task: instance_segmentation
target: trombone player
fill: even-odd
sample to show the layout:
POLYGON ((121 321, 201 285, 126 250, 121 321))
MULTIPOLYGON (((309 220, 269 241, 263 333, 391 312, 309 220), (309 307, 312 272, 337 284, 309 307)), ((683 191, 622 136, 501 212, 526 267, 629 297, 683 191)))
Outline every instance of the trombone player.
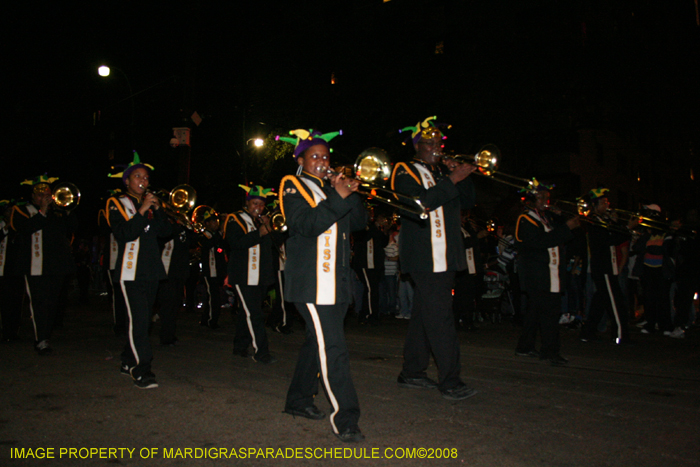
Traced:
POLYGON ((452 291, 456 272, 467 268, 462 241, 460 211, 475 206, 475 188, 469 176, 478 168, 474 165, 450 160, 447 166, 441 164, 441 149, 442 133, 433 123, 434 117, 429 117, 414 127, 403 128, 402 132, 410 129, 415 152, 412 162, 396 164, 391 179, 391 189, 405 195, 418 197, 429 212, 428 220, 407 212, 403 217, 400 246, 400 258, 402 271, 410 274, 415 284, 414 303, 404 349, 404 361, 402 370, 398 377, 398 384, 400 388, 438 389, 446 400, 463 400, 476 394, 475 390, 467 386, 461 379, 460 351, 452 307, 452 291), (439 380, 435 382, 425 374, 432 352, 438 368, 439 380))
POLYGON ((35 349, 39 355, 45 355, 51 352, 49 341, 58 313, 59 297, 69 275, 75 273, 76 269, 69 240, 77 225, 76 218, 68 211, 61 211, 56 208, 50 184, 59 179, 41 175, 32 180, 25 180, 22 184, 32 186, 31 201, 23 206, 15 205, 11 213, 10 227, 17 232, 17 265, 20 275, 24 275, 26 287, 30 300, 31 317, 34 325, 35 339, 35 349))

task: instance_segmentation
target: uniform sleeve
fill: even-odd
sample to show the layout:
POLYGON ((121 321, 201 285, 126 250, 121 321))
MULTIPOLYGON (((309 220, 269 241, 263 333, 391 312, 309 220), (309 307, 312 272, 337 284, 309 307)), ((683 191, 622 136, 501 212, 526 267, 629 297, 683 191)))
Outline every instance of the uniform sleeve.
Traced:
POLYGON ((364 228, 365 224, 364 218, 365 213, 359 196, 351 195, 344 199, 334 190, 330 190, 327 194, 327 198, 316 205, 312 205, 313 198, 306 198, 292 180, 288 179, 284 184, 282 193, 285 218, 291 232, 295 232, 307 237, 317 237, 346 215, 350 214, 351 228, 357 230, 364 228))
POLYGON ((241 224, 245 225, 234 213, 227 218, 226 235, 226 240, 230 249, 233 250, 246 250, 251 247, 261 243, 262 238, 258 230, 247 232, 241 224))
POLYGON ((556 247, 564 244, 573 238, 573 234, 567 226, 561 224, 554 226, 553 230, 549 232, 545 232, 543 228, 525 215, 521 215, 518 221, 516 231, 516 239, 531 249, 546 249, 556 247))
POLYGON ((134 241, 138 238, 148 224, 148 219, 137 212, 132 218, 127 220, 122 213, 117 204, 119 201, 114 198, 110 198, 107 203, 107 213, 112 232, 117 240, 124 243, 134 241))
MULTIPOLYGON (((473 190, 473 186, 470 181, 465 180, 463 184, 460 181, 460 187, 456 186, 449 178, 444 178, 438 182, 432 187, 426 189, 421 182, 419 176, 412 171, 404 164, 397 164, 394 175, 392 177, 392 189, 406 196, 418 198, 424 207, 430 210, 436 209, 459 197, 461 202, 468 204, 471 208, 474 199, 473 190)), ((418 219, 419 215, 407 212, 401 212, 412 218, 418 219)))

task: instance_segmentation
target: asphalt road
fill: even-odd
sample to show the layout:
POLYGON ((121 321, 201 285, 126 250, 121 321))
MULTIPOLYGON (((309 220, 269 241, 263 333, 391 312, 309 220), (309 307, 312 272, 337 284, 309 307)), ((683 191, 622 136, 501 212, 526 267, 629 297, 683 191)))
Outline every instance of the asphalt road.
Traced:
MULTIPOLYGON (((455 403, 444 400, 436 390, 399 389, 395 381, 401 367, 403 338, 409 322, 388 317, 379 326, 360 326, 348 318, 347 335, 353 376, 361 402, 360 425, 367 438, 363 443, 348 446, 334 437, 327 418, 318 422, 282 414, 287 387, 303 337, 302 324, 297 321, 293 335, 269 333, 270 347, 278 362, 267 366, 232 354, 233 316, 225 312, 217 330, 200 327, 195 313, 181 313, 178 324, 179 345, 161 348, 154 332, 154 368, 160 388, 139 390, 119 370, 119 355, 124 341, 112 335, 107 304, 94 296, 92 306, 70 306, 62 327, 53 333, 53 354, 39 357, 32 349, 32 325, 25 315, 20 340, 0 345, 0 465, 150 465, 154 466, 239 465, 341 465, 596 466, 699 466, 700 364, 697 332, 691 330, 685 340, 640 335, 634 328, 635 346, 618 347, 608 343, 581 343, 575 330, 563 330, 563 354, 572 360, 567 367, 553 367, 539 360, 513 356, 519 329, 508 322, 482 324, 477 332, 460 333, 464 382, 480 391, 474 398, 455 403)), ((316 404, 328 414, 330 405, 322 393, 316 404)), ((428 373, 436 378, 434 365, 428 373)))

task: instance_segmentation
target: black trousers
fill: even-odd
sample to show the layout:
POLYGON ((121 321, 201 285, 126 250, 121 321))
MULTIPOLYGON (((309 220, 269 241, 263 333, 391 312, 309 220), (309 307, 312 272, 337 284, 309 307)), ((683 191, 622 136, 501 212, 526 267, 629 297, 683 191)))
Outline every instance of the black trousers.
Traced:
POLYGON ((113 321, 114 325, 113 327, 114 333, 118 336, 126 335, 127 331, 128 319, 125 300, 121 288, 118 283, 113 282, 113 278, 114 270, 108 270, 108 281, 111 292, 112 302, 113 321))
POLYGON ((358 275, 364 287, 363 301, 362 306, 362 311, 358 319, 359 323, 371 322, 375 323, 379 321, 379 286, 382 276, 376 269, 372 269, 362 268, 362 272, 358 275))
POLYGON ((127 308, 128 324, 127 335, 128 339, 121 356, 122 363, 132 368, 132 376, 138 378, 151 371, 151 363, 153 355, 148 333, 152 315, 152 309, 156 299, 159 284, 159 280, 140 281, 121 281, 118 285, 122 288, 127 308))
POLYGON ((176 337, 176 327, 177 315, 183 303, 185 279, 177 278, 170 278, 160 282, 157 301, 160 305, 159 312, 161 326, 159 335, 161 344, 169 344, 175 341, 176 337))
POLYGON ((207 295, 204 301, 202 309, 202 313, 200 323, 215 327, 218 323, 221 311, 221 289, 223 285, 223 281, 217 277, 210 277, 204 276, 202 279, 205 285, 207 295))
POLYGON ((268 325, 274 328, 277 327, 291 329, 293 322, 291 311, 293 313, 293 307, 292 303, 285 301, 283 282, 283 271, 278 270, 276 275, 275 288, 276 299, 272 307, 272 309, 268 318, 268 325))
POLYGON ((644 316, 647 322, 644 328, 649 331, 654 333, 657 323, 661 331, 673 331, 673 324, 671 318, 670 291, 671 281, 664 277, 662 267, 653 268, 645 265, 643 271, 641 278, 642 286, 642 299, 644 306, 644 316))
POLYGON ((35 337, 35 342, 38 343, 44 340, 48 340, 55 325, 59 308, 61 292, 67 277, 66 275, 46 275, 36 276, 26 275, 25 279, 27 291, 30 299, 30 305, 32 320, 34 325, 35 337))
POLYGON ((236 321, 236 330, 234 340, 234 353, 241 352, 248 349, 251 343, 255 353, 254 358, 262 357, 269 354, 268 341, 265 328, 264 318, 261 307, 262 305, 263 294, 267 288, 263 286, 252 286, 235 284, 235 289, 239 297, 240 303, 236 321))
POLYGON ((463 384, 460 378, 460 351, 452 307, 452 290, 455 275, 453 271, 439 273, 425 272, 410 272, 415 285, 412 314, 404 347, 404 355, 403 374, 408 377, 425 377, 432 352, 438 369, 439 379, 438 384, 441 391, 451 389, 463 384))
POLYGON ((624 342, 629 340, 628 319, 628 313, 626 308, 623 303, 621 290, 619 284, 618 277, 611 274, 592 274, 592 279, 596 289, 591 301, 591 308, 589 316, 582 329, 581 338, 591 338, 595 336, 597 327, 606 312, 610 318, 612 334, 616 343, 624 342))
POLYGON ((2 338, 5 340, 12 340, 18 337, 21 320, 22 304, 23 296, 25 289, 23 276, 17 276, 11 275, 9 276, 0 276, 0 297, 3 297, 0 301, 0 314, 2 321, 2 338))
POLYGON ((560 353, 559 321, 561 312, 561 294, 537 290, 526 291, 527 297, 527 308, 523 318, 523 329, 515 351, 526 352, 536 350, 536 337, 539 330, 541 337, 541 347, 540 354, 542 358, 552 358, 560 353))
POLYGON ((481 278, 475 274, 470 274, 465 270, 456 273, 455 277, 453 306, 456 322, 460 323, 464 326, 469 326, 473 325, 474 316, 477 310, 477 299, 478 295, 477 280, 477 276, 481 281, 481 278))
POLYGON ((357 428, 360 415, 359 403, 350 372, 349 356, 345 339, 343 323, 349 303, 330 305, 318 305, 303 303, 295 303, 297 309, 306 322, 306 338, 300 350, 296 368, 287 395, 285 409, 301 409, 314 405, 314 399, 318 392, 320 378, 333 411, 330 416, 331 427, 335 433, 357 428))

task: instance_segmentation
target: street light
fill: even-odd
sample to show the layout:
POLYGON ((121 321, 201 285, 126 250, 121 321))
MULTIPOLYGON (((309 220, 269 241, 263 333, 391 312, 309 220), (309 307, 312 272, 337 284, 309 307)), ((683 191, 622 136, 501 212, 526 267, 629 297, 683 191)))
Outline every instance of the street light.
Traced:
POLYGON ((261 138, 251 138, 246 141, 246 144, 249 144, 252 140, 255 147, 259 148, 264 146, 264 140, 261 138))
POLYGON ((103 65, 98 68, 98 74, 103 77, 105 77, 109 76, 111 71, 109 67, 105 65, 103 65))

